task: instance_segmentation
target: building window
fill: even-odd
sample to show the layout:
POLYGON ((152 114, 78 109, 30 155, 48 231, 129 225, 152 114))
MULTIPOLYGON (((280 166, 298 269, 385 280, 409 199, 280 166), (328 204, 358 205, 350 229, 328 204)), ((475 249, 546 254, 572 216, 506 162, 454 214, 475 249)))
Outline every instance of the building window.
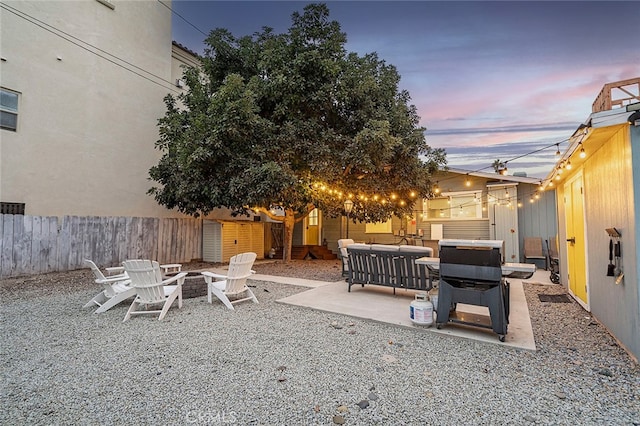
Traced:
POLYGON ((368 223, 365 224, 365 233, 392 234, 392 220, 390 219, 384 222, 368 223))
POLYGON ((18 109, 18 93, 2 88, 0 91, 0 128, 13 131, 17 131, 18 109))
POLYGON ((426 206, 423 206, 423 210, 426 214, 426 219, 478 219, 483 217, 482 208, 482 194, 475 192, 458 192, 456 193, 447 193, 442 197, 426 200, 425 201, 426 206))
POLYGON ((318 209, 316 208, 312 210, 308 217, 308 225, 311 226, 317 226, 318 224, 318 209))

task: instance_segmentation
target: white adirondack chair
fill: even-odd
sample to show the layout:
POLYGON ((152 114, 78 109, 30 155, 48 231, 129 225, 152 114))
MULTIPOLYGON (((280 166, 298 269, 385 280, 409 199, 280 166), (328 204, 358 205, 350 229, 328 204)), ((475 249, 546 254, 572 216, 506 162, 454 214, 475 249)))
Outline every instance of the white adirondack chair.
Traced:
POLYGON ((123 262, 125 273, 131 278, 131 285, 136 291, 136 296, 122 322, 129 320, 132 315, 151 314, 159 314, 158 320, 162 320, 165 316, 176 298, 178 298, 178 307, 182 308, 182 287, 187 272, 181 272, 164 280, 161 273, 159 262, 147 260, 128 260, 123 262), (142 305, 159 305, 162 304, 161 310, 137 310, 142 305), (174 285, 168 285, 172 283, 177 283, 174 285))
POLYGON ((84 309, 93 306, 98 306, 97 310, 93 313, 102 313, 125 300, 136 295, 136 290, 130 286, 131 281, 126 273, 106 277, 93 261, 84 258, 85 265, 90 267, 95 277, 95 282, 102 286, 104 289, 83 306, 84 309))
POLYGON ((212 304, 212 295, 214 295, 223 302, 227 308, 234 310, 233 304, 249 300, 258 303, 257 299, 246 283, 247 279, 256 272, 251 269, 256 258, 256 253, 250 252, 247 253, 242 253, 232 257, 230 261, 227 275, 216 274, 208 271, 200 272, 204 275, 208 290, 208 302, 212 304), (216 281, 213 279, 219 279, 222 281, 216 281), (246 297, 237 298, 242 295, 246 297))

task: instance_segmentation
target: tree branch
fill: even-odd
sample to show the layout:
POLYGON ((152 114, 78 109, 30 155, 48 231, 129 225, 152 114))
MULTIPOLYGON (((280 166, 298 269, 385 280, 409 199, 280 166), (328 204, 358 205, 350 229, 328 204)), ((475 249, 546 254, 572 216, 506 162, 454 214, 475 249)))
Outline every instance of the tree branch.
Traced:
POLYGON ((270 210, 262 207, 254 207, 250 209, 257 213, 262 213, 264 214, 272 220, 280 222, 284 222, 284 216, 281 216, 273 214, 270 210))

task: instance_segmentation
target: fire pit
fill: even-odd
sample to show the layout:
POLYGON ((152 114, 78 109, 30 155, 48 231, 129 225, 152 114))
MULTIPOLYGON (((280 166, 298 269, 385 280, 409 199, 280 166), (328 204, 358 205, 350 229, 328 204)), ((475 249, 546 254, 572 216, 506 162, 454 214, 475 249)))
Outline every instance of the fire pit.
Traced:
MULTIPOLYGON (((207 286, 203 274, 202 276, 199 270, 197 271, 182 271, 187 273, 182 288, 182 294, 183 298, 193 298, 207 295, 207 286)), ((177 275, 178 272, 174 272, 166 275, 167 277, 177 275)))

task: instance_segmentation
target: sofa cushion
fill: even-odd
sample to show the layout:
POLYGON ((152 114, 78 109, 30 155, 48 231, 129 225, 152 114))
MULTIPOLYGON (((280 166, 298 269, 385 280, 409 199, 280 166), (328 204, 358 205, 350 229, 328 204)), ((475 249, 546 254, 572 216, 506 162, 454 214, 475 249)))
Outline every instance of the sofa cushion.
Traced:
POLYGON ((429 247, 416 246, 408 245, 401 245, 400 247, 400 251, 405 252, 420 253, 424 253, 425 256, 429 257, 433 257, 433 249, 429 247))
POLYGON ((352 249, 365 250, 369 250, 371 249, 371 245, 370 244, 358 243, 354 243, 347 246, 348 251, 349 250, 352 249))
POLYGON ((340 248, 345 248, 349 245, 353 244, 356 242, 352 239, 340 239, 337 241, 339 249, 340 248))

